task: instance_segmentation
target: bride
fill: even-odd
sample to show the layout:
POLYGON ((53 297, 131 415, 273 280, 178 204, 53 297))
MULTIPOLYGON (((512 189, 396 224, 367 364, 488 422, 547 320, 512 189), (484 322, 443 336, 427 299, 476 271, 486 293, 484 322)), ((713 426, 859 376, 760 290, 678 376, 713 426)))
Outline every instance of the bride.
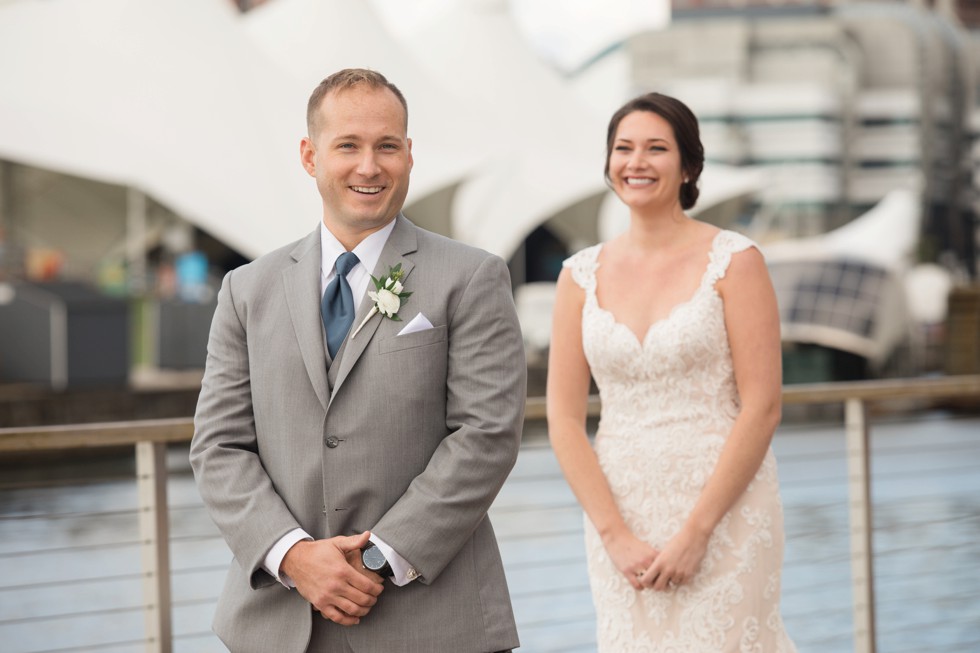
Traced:
POLYGON ((769 444, 781 417, 781 353, 776 300, 762 255, 748 238, 687 217, 684 211, 695 206, 704 157, 696 117, 675 98, 651 92, 626 103, 611 119, 607 135, 606 180, 630 211, 630 229, 613 240, 585 249, 566 260, 557 286, 547 392, 549 435, 560 466, 586 515, 586 546, 600 652, 733 652, 790 653, 796 650, 784 629, 779 611, 783 532, 776 464, 769 444), (590 374, 599 388, 603 409, 593 449, 585 429, 590 374))

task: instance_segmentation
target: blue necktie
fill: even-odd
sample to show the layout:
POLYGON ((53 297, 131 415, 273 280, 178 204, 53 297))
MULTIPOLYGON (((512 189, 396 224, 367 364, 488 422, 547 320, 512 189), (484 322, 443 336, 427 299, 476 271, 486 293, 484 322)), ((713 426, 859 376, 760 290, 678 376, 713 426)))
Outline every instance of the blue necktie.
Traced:
POLYGON ((346 277, 351 270, 359 261, 358 257, 352 252, 345 252, 339 256, 335 264, 336 275, 327 286, 321 301, 321 316, 325 329, 328 349, 331 360, 335 357, 352 325, 356 311, 351 288, 346 277))

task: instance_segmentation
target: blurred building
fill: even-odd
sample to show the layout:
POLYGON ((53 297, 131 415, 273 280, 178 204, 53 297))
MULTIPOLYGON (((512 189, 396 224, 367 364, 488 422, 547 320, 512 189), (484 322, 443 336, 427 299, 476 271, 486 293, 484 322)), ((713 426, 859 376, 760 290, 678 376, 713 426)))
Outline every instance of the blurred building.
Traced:
POLYGON ((662 90, 686 100, 701 117, 706 153, 713 160, 763 171, 769 181, 746 224, 757 239, 776 243, 767 253, 780 296, 788 379, 860 378, 870 373, 915 373, 944 367, 936 342, 960 351, 945 360, 971 360, 954 368, 978 370, 976 318, 962 299, 946 303, 946 295, 959 297, 978 272, 980 130, 977 21, 977 3, 673 1, 672 25, 666 30, 635 35, 628 43, 633 90, 662 90), (939 313, 923 309, 931 292, 944 294, 939 313))
POLYGON ((976 275, 977 185, 974 179, 977 91, 976 39, 960 20, 951 2, 932 9, 916 3, 734 2, 680 0, 673 3, 673 22, 668 30, 636 35, 629 41, 634 89, 663 89, 689 102, 701 118, 707 156, 726 163, 764 169, 772 182, 759 199, 773 226, 783 236, 815 235, 841 225, 870 209, 892 190, 913 190, 921 193, 923 208, 923 254, 933 259, 949 251, 970 274, 976 275))

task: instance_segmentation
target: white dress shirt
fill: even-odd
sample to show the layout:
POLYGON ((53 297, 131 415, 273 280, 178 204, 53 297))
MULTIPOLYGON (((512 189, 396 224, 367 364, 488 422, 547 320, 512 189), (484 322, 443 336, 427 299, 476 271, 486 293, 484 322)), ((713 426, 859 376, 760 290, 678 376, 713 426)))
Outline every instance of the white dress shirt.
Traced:
MULTIPOLYGON (((355 310, 368 289, 370 276, 395 225, 394 219, 387 226, 363 239, 352 251, 360 261, 350 271, 347 276, 355 302, 355 310)), ((285 573, 280 571, 282 561, 288 551, 296 542, 313 539, 304 529, 297 528, 283 536, 269 551, 264 560, 263 568, 288 588, 296 587, 294 583, 285 573)), ((336 273, 336 259, 347 250, 321 221, 321 296, 336 273)), ((393 575, 391 579, 396 585, 403 586, 419 577, 418 572, 386 543, 372 533, 370 539, 382 552, 392 568, 393 575)), ((359 326, 355 324, 350 328, 355 329, 359 326)))

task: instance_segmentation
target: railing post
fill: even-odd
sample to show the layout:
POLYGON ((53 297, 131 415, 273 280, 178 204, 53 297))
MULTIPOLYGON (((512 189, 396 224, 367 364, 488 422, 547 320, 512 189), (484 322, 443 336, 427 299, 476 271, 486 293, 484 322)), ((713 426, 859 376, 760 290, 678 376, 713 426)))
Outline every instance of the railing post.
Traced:
POLYGON ((141 550, 144 594, 144 610, 147 640, 147 653, 172 653, 172 630, 169 545, 169 526, 167 492, 166 444, 158 442, 143 441, 136 444, 136 459, 141 550))
POLYGON ((869 430, 865 403, 861 399, 851 398, 845 402, 845 416, 849 487, 849 511, 855 653, 874 653, 876 649, 872 533, 872 510, 870 484, 869 430))

